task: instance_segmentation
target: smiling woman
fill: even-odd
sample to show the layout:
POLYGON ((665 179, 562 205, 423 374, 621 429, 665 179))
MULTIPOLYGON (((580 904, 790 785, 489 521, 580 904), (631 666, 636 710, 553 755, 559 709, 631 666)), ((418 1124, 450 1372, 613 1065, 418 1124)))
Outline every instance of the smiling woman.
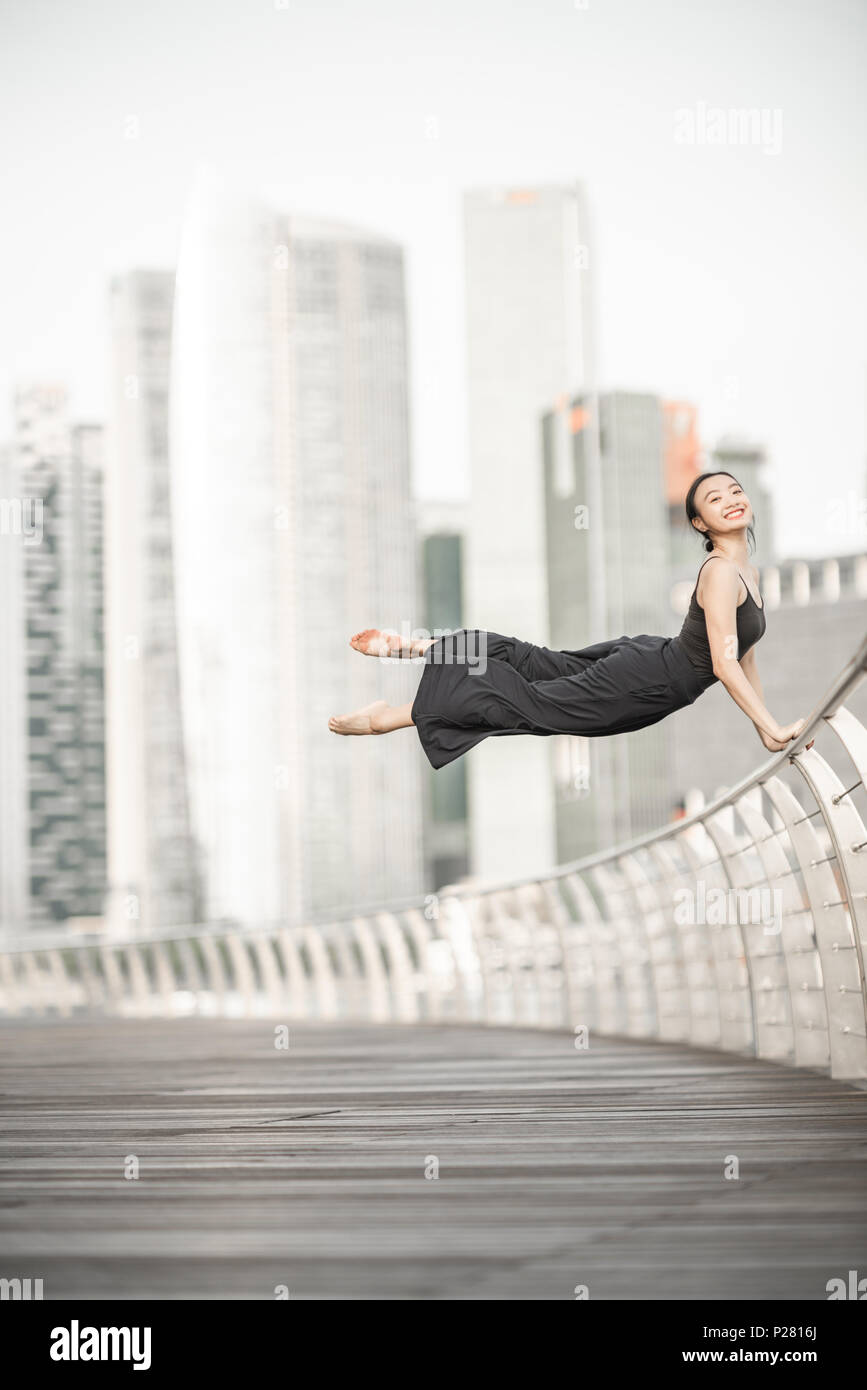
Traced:
POLYGON ((369 628, 350 638, 352 648, 369 656, 422 657, 425 663, 415 701, 394 708, 383 701, 329 721, 332 732, 345 735, 383 734, 415 725, 425 755, 434 768, 442 768, 490 736, 571 734, 595 738, 633 731, 657 722, 693 701, 718 680, 753 723, 765 746, 779 752, 803 729, 804 720, 781 726, 765 707, 753 651, 767 624, 755 569, 748 564, 748 540, 753 541, 753 508, 739 482, 729 473, 708 473, 695 478, 686 500, 686 515, 710 552, 700 569, 682 630, 675 639, 651 635, 625 636, 582 649, 556 651, 490 630, 464 630, 438 638, 409 640, 369 628))
POLYGON ((755 544, 752 507, 740 482, 728 472, 702 474, 693 481, 685 501, 686 515, 692 527, 705 537, 705 549, 710 552, 700 570, 679 639, 696 668, 714 674, 753 723, 764 745, 771 751, 781 751, 803 728, 804 720, 780 727, 765 707, 753 649, 766 630, 765 608, 758 590, 758 571, 748 563, 748 543, 755 544), (705 572, 705 567, 712 558, 722 561, 705 572), (748 572, 756 593, 744 575, 748 572))
POLYGON ((750 509, 750 521, 746 529, 747 539, 751 547, 755 548, 755 537, 750 505, 740 484, 730 473, 705 473, 696 478, 691 485, 685 501, 687 518, 696 529, 708 533, 704 548, 712 552, 715 543, 710 534, 708 524, 699 509, 699 494, 701 498, 701 506, 711 513, 715 512, 721 521, 737 521, 745 516, 746 511, 750 509))

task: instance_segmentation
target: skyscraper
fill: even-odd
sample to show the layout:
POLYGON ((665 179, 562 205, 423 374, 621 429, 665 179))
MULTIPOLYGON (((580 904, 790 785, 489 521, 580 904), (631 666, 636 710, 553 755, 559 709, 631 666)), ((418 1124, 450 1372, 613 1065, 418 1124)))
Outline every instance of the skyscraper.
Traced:
POLYGON ((105 887, 105 803, 102 574, 102 431, 100 426, 70 423, 65 388, 51 383, 19 388, 14 397, 14 443, 5 458, 6 501, 16 505, 20 527, 4 528, 4 568, 11 587, 4 597, 4 664, 8 668, 2 684, 9 701, 0 714, 5 727, 0 749, 4 807, 10 812, 0 831, 4 846, 0 858, 4 873, 3 903, 10 926, 58 924, 72 917, 100 917, 105 887))
POLYGON ((665 491, 669 515, 669 562, 673 577, 691 574, 696 566, 696 559, 700 551, 700 543, 685 516, 685 498, 694 479, 703 469, 704 456, 698 429, 698 411, 691 403, 680 401, 665 401, 662 406, 663 418, 665 491))
MULTIPOLYGON (((579 184, 522 189, 489 189, 467 193, 464 206, 469 441, 472 497, 468 545, 467 626, 491 629, 544 645, 550 636, 546 589, 544 494, 540 418, 560 392, 592 389, 594 381, 589 290, 594 269, 590 257, 587 215, 579 184)), ((473 752, 469 771, 474 873, 487 877, 533 872, 552 862, 556 848, 548 740, 530 739, 489 739, 473 752)))
MULTIPOLYGON (((605 613, 605 638, 646 633, 666 635, 672 626, 668 602, 668 516, 664 485, 662 408, 657 396, 616 391, 591 397, 562 398, 543 420, 548 574, 552 647, 572 650, 594 642, 593 616, 601 595, 605 613), (599 500, 588 506, 593 468, 592 429, 596 410, 601 455, 599 500), (590 540, 602 540, 603 563, 600 567, 590 540)), ((555 776, 558 861, 563 862, 650 830, 666 819, 670 800, 668 729, 662 724, 613 738, 580 739, 570 736, 551 740, 555 776)))
MULTIPOLYGON (((419 504, 420 555, 423 626, 432 636, 458 630, 464 625, 464 561, 467 509, 464 501, 419 504)), ((464 879, 469 872, 468 759, 460 758, 438 770, 427 768, 424 827, 427 887, 435 891, 464 879)))
POLYGON ((109 898, 108 912, 114 929, 159 928, 198 921, 201 913, 197 866, 189 824, 177 657, 168 442, 168 403, 174 284, 173 271, 139 270, 115 277, 111 285, 111 382, 106 471, 106 630, 109 898))
POLYGON ((37 524, 36 499, 21 497, 14 444, 5 444, 0 451, 0 651, 0 926, 11 929, 25 927, 29 914, 27 768, 26 621, 24 602, 24 546, 38 543, 42 524, 37 524))
POLYGON ((754 511, 757 546, 757 557, 762 564, 773 564, 776 559, 775 521, 772 493, 768 483, 767 453, 762 443, 729 434, 719 439, 713 449, 709 469, 719 469, 730 472, 741 482, 751 502, 754 511))
POLYGON ((312 218, 281 214, 261 202, 237 196, 207 172, 198 179, 186 216, 178 271, 172 392, 171 457, 182 697, 193 831, 201 846, 206 917, 251 922, 293 919, 421 892, 423 881, 420 790, 423 755, 407 733, 354 740, 329 731, 328 717, 385 697, 396 703, 411 698, 418 674, 405 663, 383 663, 352 652, 347 639, 360 628, 417 626, 414 529, 411 509, 404 270, 401 247, 374 233, 312 218))

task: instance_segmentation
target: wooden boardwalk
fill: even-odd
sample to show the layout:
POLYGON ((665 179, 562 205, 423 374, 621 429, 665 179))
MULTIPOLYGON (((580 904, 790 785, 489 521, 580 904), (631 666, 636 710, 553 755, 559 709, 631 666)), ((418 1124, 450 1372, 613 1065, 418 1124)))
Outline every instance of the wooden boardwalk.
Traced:
POLYGON ((294 1299, 573 1299, 580 1284, 596 1299, 825 1299, 827 1279, 867 1267, 867 1093, 814 1074, 711 1052, 629 1040, 593 1039, 589 1052, 578 1052, 567 1033, 443 1026, 290 1025, 289 1048, 274 1048, 274 1022, 191 1020, 0 1025, 0 1277, 43 1278, 45 1298, 273 1299, 279 1285, 294 1299), (725 1180, 731 1155, 739 1161, 739 1179, 725 1180), (140 1176, 124 1178, 131 1155, 140 1176))

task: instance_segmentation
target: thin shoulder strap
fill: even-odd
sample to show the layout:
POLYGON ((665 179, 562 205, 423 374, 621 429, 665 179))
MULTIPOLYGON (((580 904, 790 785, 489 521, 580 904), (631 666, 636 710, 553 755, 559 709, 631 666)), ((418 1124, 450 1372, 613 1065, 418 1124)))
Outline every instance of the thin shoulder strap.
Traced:
POLYGON ((698 602, 697 591, 701 572, 705 565, 710 560, 717 558, 721 559, 726 557, 719 555, 709 555, 701 565, 697 574, 694 588, 691 600, 700 611, 704 611, 702 607, 698 602))
POLYGON ((726 558, 721 555, 709 555, 699 568, 696 579, 696 587, 697 589, 698 581, 699 577, 704 566, 710 560, 717 558, 726 558))
MULTIPOLYGON (((758 601, 753 596, 752 591, 743 574, 739 571, 739 575, 746 589, 748 597, 752 598, 755 606, 761 611, 763 611, 764 603, 760 606, 758 601)), ((756 585, 759 590, 759 597, 762 598, 760 586, 756 585)))
POLYGON ((705 560, 700 568, 698 573, 700 574, 701 570, 708 561, 717 558, 723 559, 727 557, 719 554, 710 554, 705 560))

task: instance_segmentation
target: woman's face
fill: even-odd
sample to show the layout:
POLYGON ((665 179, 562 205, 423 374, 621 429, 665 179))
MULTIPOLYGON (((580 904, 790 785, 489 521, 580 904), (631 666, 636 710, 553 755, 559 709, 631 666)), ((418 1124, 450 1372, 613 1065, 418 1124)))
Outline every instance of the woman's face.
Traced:
POLYGON ((718 474, 706 479, 697 489, 694 499, 699 518, 693 518, 693 526, 705 534, 711 533, 720 537, 745 531, 753 520, 751 505, 741 485, 733 478, 726 474, 718 474), (695 525, 699 519, 704 525, 695 525))

